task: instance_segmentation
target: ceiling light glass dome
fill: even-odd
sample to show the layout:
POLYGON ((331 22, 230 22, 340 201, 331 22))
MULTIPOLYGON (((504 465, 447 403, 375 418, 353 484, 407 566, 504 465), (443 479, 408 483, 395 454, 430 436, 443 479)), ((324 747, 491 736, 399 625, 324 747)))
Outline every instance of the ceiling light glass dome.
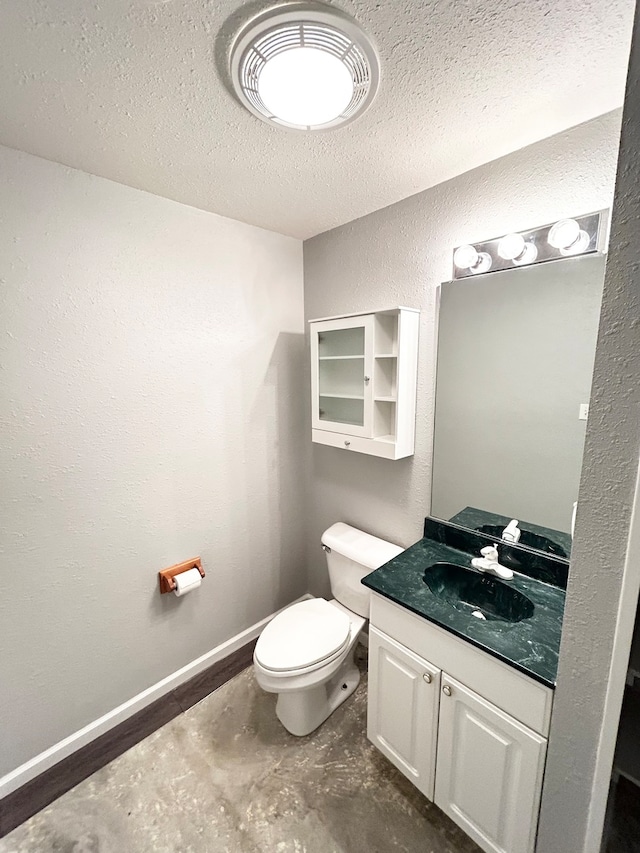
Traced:
POLYGON ((337 10, 322 4, 292 3, 269 10, 250 21, 237 36, 231 50, 231 77, 237 96, 243 105, 262 120, 282 126, 304 130, 329 129, 349 122, 366 109, 374 98, 379 80, 379 66, 376 52, 369 40, 354 20, 337 10))

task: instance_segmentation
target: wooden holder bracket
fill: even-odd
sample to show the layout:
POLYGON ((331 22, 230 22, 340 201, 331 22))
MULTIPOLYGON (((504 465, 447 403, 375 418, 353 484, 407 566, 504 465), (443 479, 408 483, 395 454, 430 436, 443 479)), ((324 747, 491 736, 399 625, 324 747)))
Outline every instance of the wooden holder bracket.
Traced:
POLYGON ((202 578, 205 578, 205 572, 202 567, 200 557, 195 558, 182 562, 163 570, 159 571, 159 577, 160 593, 163 594, 173 592, 176 587, 174 577, 179 574, 187 571, 193 568, 197 568, 202 578))

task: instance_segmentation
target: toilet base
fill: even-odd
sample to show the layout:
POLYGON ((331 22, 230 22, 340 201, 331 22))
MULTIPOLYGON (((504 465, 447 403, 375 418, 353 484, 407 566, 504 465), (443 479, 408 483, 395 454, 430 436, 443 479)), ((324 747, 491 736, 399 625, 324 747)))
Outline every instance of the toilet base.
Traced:
POLYGON ((354 662, 355 644, 334 676, 327 681, 315 687, 298 691, 279 693, 276 708, 276 714, 284 727, 294 736, 306 736, 317 728, 354 692, 359 683, 360 671, 354 662))

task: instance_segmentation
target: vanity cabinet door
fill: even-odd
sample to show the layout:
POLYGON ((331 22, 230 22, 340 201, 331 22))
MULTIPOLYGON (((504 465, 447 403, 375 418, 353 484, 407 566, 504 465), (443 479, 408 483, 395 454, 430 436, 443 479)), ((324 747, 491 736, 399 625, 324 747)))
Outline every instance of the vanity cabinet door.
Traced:
POLYGON ((440 670, 371 626, 369 634, 369 672, 367 733, 369 740, 429 799, 433 801, 438 713, 440 698, 440 670))
POLYGON ((546 740, 448 676, 442 675, 435 794, 435 803, 484 850, 493 853, 531 853, 534 849, 546 747, 546 740))

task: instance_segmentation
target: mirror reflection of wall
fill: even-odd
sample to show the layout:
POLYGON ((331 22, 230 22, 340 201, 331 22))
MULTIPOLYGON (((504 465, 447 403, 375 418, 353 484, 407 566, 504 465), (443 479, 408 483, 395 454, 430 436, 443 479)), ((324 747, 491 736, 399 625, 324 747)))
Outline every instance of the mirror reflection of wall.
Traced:
POLYGON ((431 515, 461 524, 498 536, 510 520, 518 518, 524 544, 568 557, 573 505, 577 498, 586 423, 580 416, 580 406, 589 400, 605 265, 603 255, 590 255, 444 283, 440 293, 432 502, 431 515))

